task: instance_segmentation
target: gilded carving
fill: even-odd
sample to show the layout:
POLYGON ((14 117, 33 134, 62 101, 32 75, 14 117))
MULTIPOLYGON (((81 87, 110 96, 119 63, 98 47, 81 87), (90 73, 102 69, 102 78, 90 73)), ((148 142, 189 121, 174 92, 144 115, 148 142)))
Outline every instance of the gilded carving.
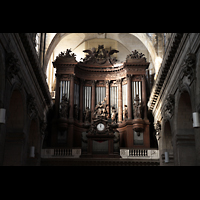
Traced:
POLYGON ((115 64, 117 60, 116 57, 111 57, 111 55, 115 54, 113 53, 117 53, 120 51, 116 50, 110 50, 109 52, 105 50, 104 45, 100 45, 99 44, 98 49, 97 51, 96 48, 92 48, 92 50, 85 50, 82 52, 87 53, 86 57, 83 59, 82 57, 83 63, 88 64, 99 64, 97 65, 111 64, 111 65, 115 64))
POLYGON ((139 53, 137 50, 135 50, 131 52, 133 53, 128 55, 127 54, 126 61, 127 62, 135 62, 133 61, 138 60, 145 61, 146 63, 146 58, 145 58, 143 53, 139 53))

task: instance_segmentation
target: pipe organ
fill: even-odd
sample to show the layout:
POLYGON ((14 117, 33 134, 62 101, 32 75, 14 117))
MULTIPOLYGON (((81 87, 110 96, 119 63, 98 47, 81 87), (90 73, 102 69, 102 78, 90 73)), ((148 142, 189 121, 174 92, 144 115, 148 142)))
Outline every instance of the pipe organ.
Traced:
MULTIPOLYGON (((150 148, 149 125, 149 121, 147 117, 147 108, 146 69, 148 68, 149 64, 143 54, 140 53, 135 50, 129 56, 128 54, 126 60, 122 65, 115 66, 116 58, 112 57, 112 54, 119 52, 116 50, 112 50, 109 52, 104 49, 103 45, 99 45, 98 49, 87 50, 83 51, 88 54, 81 62, 77 62, 74 54, 69 50, 60 53, 57 57, 53 64, 56 69, 56 87, 55 110, 55 115, 50 135, 51 139, 51 146, 57 147, 81 147, 84 140, 83 137, 83 133, 87 132, 97 118, 94 117, 98 105, 104 108, 103 113, 106 109, 106 115, 100 114, 110 123, 116 123, 116 130, 119 134, 119 147, 136 148, 150 148), (62 132, 66 132, 68 134, 63 137, 66 140, 61 142, 62 132), (112 121, 112 116, 116 117, 116 122, 112 121), (64 112, 68 112, 68 115, 60 115, 64 112)), ((97 152, 101 145, 98 141, 92 139, 93 140, 91 144, 96 144, 94 148, 97 152)), ((111 139, 105 141, 104 145, 112 144, 111 139)), ((107 152, 109 149, 103 149, 107 152)))

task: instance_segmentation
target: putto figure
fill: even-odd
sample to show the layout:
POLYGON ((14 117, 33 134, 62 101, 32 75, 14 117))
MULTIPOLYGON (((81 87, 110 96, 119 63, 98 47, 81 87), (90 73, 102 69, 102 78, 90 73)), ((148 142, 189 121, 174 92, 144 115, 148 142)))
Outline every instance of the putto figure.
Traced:
POLYGON ((141 118, 141 102, 140 104, 139 100, 140 102, 139 95, 137 94, 135 99, 134 99, 136 103, 133 104, 134 112, 134 119, 141 118))
POLYGON ((60 104, 61 108, 60 109, 60 117, 63 118, 68 118, 69 110, 69 101, 66 94, 62 97, 62 100, 60 104))

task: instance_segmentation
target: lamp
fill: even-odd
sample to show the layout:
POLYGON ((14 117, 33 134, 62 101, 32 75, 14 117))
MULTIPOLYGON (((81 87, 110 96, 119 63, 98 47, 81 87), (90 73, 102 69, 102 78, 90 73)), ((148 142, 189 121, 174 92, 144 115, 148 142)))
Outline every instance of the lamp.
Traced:
POLYGON ((200 127, 199 118, 199 113, 198 112, 194 112, 193 115, 193 127, 195 128, 199 128, 200 127))
POLYGON ((32 158, 36 157, 35 156, 35 148, 36 147, 32 146, 30 148, 30 155, 28 155, 32 158))
POLYGON ((2 108, 0 108, 0 123, 5 124, 5 121, 6 109, 2 108))
POLYGON ((165 163, 168 163, 169 161, 169 154, 166 150, 165 155, 165 163))

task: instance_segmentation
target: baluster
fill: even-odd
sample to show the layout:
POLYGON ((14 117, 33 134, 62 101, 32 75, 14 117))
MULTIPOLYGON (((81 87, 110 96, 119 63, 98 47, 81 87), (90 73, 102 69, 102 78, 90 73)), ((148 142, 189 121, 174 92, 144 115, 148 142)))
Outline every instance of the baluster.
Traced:
POLYGON ((141 152, 141 156, 144 156, 144 153, 142 149, 141 152))
POLYGON ((131 156, 134 156, 134 150, 132 148, 131 152, 131 156))
POLYGON ((70 156, 72 156, 72 149, 70 149, 70 156))

